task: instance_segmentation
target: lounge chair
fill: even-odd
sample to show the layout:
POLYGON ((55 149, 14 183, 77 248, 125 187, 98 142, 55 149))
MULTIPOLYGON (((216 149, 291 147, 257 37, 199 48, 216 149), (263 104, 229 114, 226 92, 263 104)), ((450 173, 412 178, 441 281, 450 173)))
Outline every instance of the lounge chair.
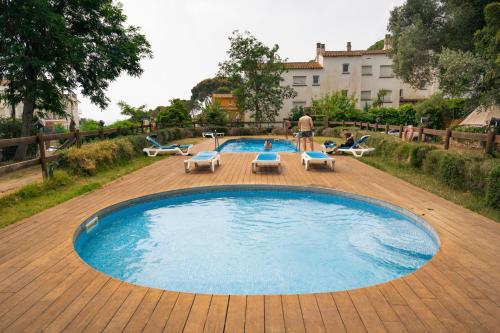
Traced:
POLYGON ((212 172, 215 172, 215 166, 220 166, 220 154, 216 151, 203 151, 198 153, 193 157, 184 161, 185 171, 187 173, 191 171, 193 166, 196 168, 200 167, 209 166, 212 172))
POLYGON ((202 137, 205 138, 209 137, 210 138, 215 138, 215 136, 222 137, 224 137, 224 133, 220 132, 202 132, 202 137))
POLYGON ((321 145, 322 151, 322 152, 327 154, 331 154, 337 146, 337 144, 333 142, 332 143, 324 144, 321 145))
POLYGON ((341 148, 337 149, 338 152, 347 153, 351 153, 354 157, 358 158, 362 157, 364 153, 369 153, 375 150, 375 148, 370 148, 365 145, 365 142, 369 139, 370 135, 364 135, 354 143, 352 147, 346 148, 341 148))
POLYGON ((143 150, 148 156, 153 157, 157 156, 159 154, 179 154, 185 156, 191 155, 191 149, 193 146, 192 144, 188 145, 179 145, 175 144, 166 146, 160 144, 153 138, 147 135, 146 140, 152 144, 152 146, 148 148, 144 148, 143 150))
POLYGON ((314 164, 319 165, 324 165, 328 167, 331 171, 334 171, 335 159, 329 156, 322 152, 304 152, 303 154, 302 152, 301 162, 305 167, 306 171, 310 169, 310 165, 314 164))
POLYGON ((252 169, 253 173, 257 172, 259 167, 275 167, 281 174, 281 165, 280 156, 278 153, 272 152, 262 152, 261 154, 260 152, 252 162, 252 169))

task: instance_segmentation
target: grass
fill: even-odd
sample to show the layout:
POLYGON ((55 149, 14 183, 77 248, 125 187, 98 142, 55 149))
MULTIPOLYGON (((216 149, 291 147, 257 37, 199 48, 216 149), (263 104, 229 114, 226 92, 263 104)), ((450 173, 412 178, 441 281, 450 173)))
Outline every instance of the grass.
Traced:
MULTIPOLYGON (((41 182, 36 182, 25 186, 13 193, 0 198, 0 229, 9 225, 76 197, 93 191, 117 179, 137 170, 154 163, 164 158, 166 156, 153 158, 141 155, 107 169, 101 170, 94 175, 85 177, 71 176, 63 170, 59 170, 54 173, 54 177, 47 181, 41 182)), ((200 140, 192 139, 175 141, 185 143, 194 143, 200 140)))

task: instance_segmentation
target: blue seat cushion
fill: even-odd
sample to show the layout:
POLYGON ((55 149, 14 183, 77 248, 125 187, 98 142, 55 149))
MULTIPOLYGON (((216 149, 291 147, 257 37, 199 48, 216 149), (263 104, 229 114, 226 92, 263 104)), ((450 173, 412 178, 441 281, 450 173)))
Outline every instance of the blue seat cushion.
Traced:
POLYGON ((317 159, 327 159, 331 158, 327 155, 321 152, 306 152, 306 155, 310 157, 310 158, 317 159))
POLYGON ((278 160, 278 154, 273 152, 269 153, 259 153, 257 156, 257 160, 260 161, 273 161, 278 160))
POLYGON ((199 152, 196 156, 192 157, 191 160, 198 161, 210 160, 210 159, 214 157, 219 153, 215 151, 202 151, 204 152, 199 152))

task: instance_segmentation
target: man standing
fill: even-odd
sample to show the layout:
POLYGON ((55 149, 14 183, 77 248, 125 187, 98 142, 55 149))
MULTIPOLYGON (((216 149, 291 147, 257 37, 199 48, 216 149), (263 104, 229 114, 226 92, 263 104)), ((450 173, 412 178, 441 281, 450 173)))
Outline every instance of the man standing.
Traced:
POLYGON ((303 139, 304 151, 307 151, 307 141, 311 142, 310 143, 310 147, 311 151, 314 151, 313 137, 313 133, 312 131, 314 127, 313 121, 308 112, 306 112, 305 115, 300 118, 298 122, 299 132, 300 138, 303 139))

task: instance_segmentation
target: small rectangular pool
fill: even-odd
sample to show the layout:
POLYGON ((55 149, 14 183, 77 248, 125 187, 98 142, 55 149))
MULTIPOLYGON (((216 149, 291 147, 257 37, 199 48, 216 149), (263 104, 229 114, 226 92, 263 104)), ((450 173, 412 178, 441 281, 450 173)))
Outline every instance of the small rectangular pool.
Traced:
POLYGON ((298 152, 298 150, 294 144, 290 141, 281 139, 271 139, 272 145, 272 149, 264 149, 265 139, 230 139, 225 142, 219 146, 218 151, 221 152, 298 152))

